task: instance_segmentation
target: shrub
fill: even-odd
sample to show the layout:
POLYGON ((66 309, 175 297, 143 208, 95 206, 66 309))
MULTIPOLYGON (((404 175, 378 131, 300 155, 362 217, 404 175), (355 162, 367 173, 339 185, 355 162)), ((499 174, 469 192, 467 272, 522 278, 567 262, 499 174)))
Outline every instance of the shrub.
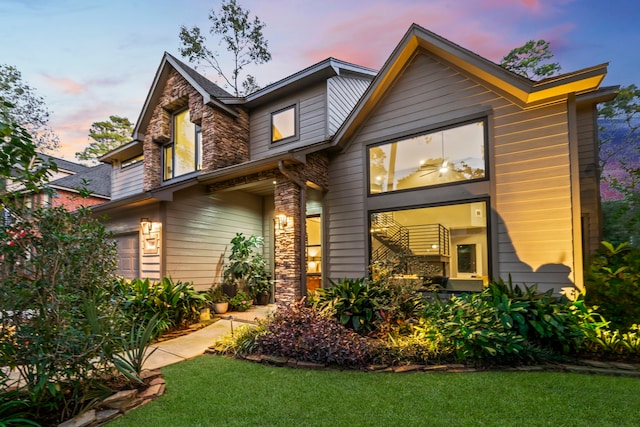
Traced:
POLYGON ((425 336, 420 333, 415 333, 407 336, 403 335, 394 336, 390 336, 376 343, 372 350, 372 359, 376 363, 396 365, 410 363, 435 364, 455 360, 455 356, 453 348, 446 346, 444 342, 438 342, 425 336))
POLYGON ((292 358, 302 361, 349 366, 363 366, 368 362, 369 358, 370 345, 366 339, 337 323, 334 319, 323 315, 312 307, 305 306, 303 301, 289 305, 277 311, 267 324, 265 333, 257 336, 257 351, 263 354, 292 358))
POLYGON ((110 354, 104 350, 114 346, 114 337, 120 334, 120 315, 117 307, 112 304, 107 291, 113 281, 116 262, 115 245, 107 240, 109 236, 104 227, 85 208, 71 214, 62 208, 45 208, 27 212, 17 207, 12 211, 20 219, 7 229, 0 230, 0 306, 0 365, 16 369, 24 379, 30 405, 29 412, 39 419, 55 414, 54 422, 69 418, 92 404, 95 393, 105 391, 101 383, 105 376, 112 374, 108 365, 110 354), (105 323, 109 325, 109 333, 96 334, 87 314, 92 311, 99 312, 105 323))
POLYGON ((11 391, 0 391, 0 426, 33 426, 38 427, 41 425, 31 419, 32 415, 28 413, 29 405, 28 396, 25 395, 18 390, 13 390, 11 391))
POLYGON ((402 281, 394 281, 388 276, 382 275, 371 281, 365 278, 353 279, 345 279, 337 283, 331 282, 333 287, 325 289, 318 289, 312 299, 312 304, 320 310, 330 312, 342 325, 362 334, 367 334, 374 331, 383 332, 389 332, 392 328, 401 326, 408 319, 417 316, 422 305, 421 300, 416 294, 416 285, 410 282, 402 281))
POLYGON ((328 310, 333 313, 340 324, 361 333, 366 334, 375 328, 374 321, 383 319, 380 304, 383 297, 386 301, 388 297, 380 287, 374 286, 364 278, 357 279, 345 279, 337 283, 331 281, 332 287, 325 289, 317 289, 316 294, 316 300, 314 304, 321 310, 328 310))
POLYGON ((640 250, 631 248, 627 242, 615 247, 609 242, 602 242, 602 247, 593 258, 587 272, 585 282, 586 292, 585 301, 590 305, 598 307, 598 311, 610 322, 611 328, 625 330, 635 324, 640 322, 640 250))
POLYGON ((454 296, 446 302, 434 301, 425 308, 420 324, 413 327, 417 338, 431 340, 436 348, 451 348, 459 361, 509 362, 527 359, 531 357, 531 349, 522 335, 510 325, 505 325, 502 321, 498 311, 483 293, 477 294, 463 294, 459 296, 454 296))
POLYGON ((234 297, 230 299, 229 303, 232 311, 246 311, 251 307, 252 299, 250 296, 243 292, 238 292, 234 297))
POLYGON ((114 293, 122 300, 126 315, 134 323, 147 322, 155 316, 157 320, 157 327, 154 337, 168 330, 181 327, 187 324, 198 320, 200 309, 204 307, 208 300, 208 296, 195 290, 190 282, 174 281, 170 278, 165 277, 159 283, 152 282, 148 279, 134 279, 130 281, 123 279, 117 282, 114 288, 114 293))
POLYGON ((257 341, 258 337, 266 332, 267 325, 267 321, 261 321, 256 326, 244 325, 240 325, 233 330, 233 334, 225 336, 215 342, 214 346, 215 350, 223 354, 244 355, 252 354, 257 351, 257 341))
POLYGON ((542 293, 537 291, 537 285, 523 286, 513 285, 510 276, 508 282, 500 280, 491 283, 483 293, 483 297, 489 301, 498 312, 499 318, 504 328, 513 328, 531 344, 541 348, 568 353, 579 348, 584 338, 584 333, 580 324, 580 319, 572 307, 572 303, 564 297, 554 297, 552 289, 542 293))

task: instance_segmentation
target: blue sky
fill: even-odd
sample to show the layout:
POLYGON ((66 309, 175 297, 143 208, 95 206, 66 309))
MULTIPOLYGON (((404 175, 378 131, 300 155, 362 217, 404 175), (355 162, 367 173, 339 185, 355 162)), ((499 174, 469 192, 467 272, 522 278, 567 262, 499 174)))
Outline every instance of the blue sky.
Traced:
MULTIPOLYGON (((605 85, 640 84, 640 26, 640 5, 634 0, 349 0, 329 0, 310 2, 295 0, 239 0, 240 4, 267 24, 265 32, 272 55, 272 62, 250 70, 262 85, 276 81, 329 56, 378 69, 413 22, 487 58, 497 62, 512 49, 531 39, 548 40, 564 73, 606 62, 610 63, 605 85)), ((70 159, 90 142, 87 135, 92 122, 104 120, 114 113, 136 121, 164 50, 180 58, 178 33, 181 25, 198 26, 205 31, 209 28, 208 11, 219 8, 219 1, 187 0, 1 0, 0 5, 0 63, 16 66, 22 73, 24 80, 37 89, 53 114, 50 124, 61 139, 61 150, 56 155, 70 159)), ((198 70, 215 81, 216 75, 203 68, 198 70)))

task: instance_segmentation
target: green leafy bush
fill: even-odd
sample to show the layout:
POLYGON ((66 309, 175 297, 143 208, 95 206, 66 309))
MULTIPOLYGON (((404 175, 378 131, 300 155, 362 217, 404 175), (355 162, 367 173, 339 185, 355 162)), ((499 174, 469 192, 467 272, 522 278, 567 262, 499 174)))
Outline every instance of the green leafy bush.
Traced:
POLYGON ((302 361, 331 364, 343 366, 363 366, 370 360, 370 345, 367 339, 340 325, 332 318, 323 315, 312 307, 305 306, 303 301, 289 305, 278 310, 266 325, 266 331, 257 336, 257 352, 264 354, 292 358, 302 361))
POLYGON ((215 350, 223 354, 243 355, 254 354, 257 350, 257 341, 258 337, 266 332, 267 325, 267 321, 262 321, 255 325, 240 325, 233 330, 233 334, 227 335, 215 342, 214 346, 215 350))
POLYGON ((32 420, 28 410, 30 405, 28 398, 24 393, 18 390, 12 390, 10 391, 0 391, 0 427, 11 426, 33 426, 38 427, 41 425, 32 420))
POLYGON ((611 243, 602 242, 603 246, 593 258, 587 272, 585 281, 586 293, 585 300, 589 305, 598 307, 598 312, 609 321, 611 328, 626 330, 634 324, 640 323, 640 250, 631 248, 627 242, 614 247, 611 243))
POLYGON ((155 316, 157 320, 156 336, 170 329, 182 327, 187 324, 198 320, 200 311, 206 304, 208 300, 208 295, 195 290, 192 283, 179 281, 175 282, 170 278, 166 277, 159 282, 152 282, 148 279, 119 280, 114 287, 114 294, 121 300, 127 316, 134 324, 143 321, 147 322, 155 316))
POLYGON ((506 325, 502 320, 498 311, 484 293, 456 295, 444 303, 437 300, 426 306, 420 324, 414 327, 414 334, 419 338, 425 340, 431 340, 436 348, 450 348, 455 355, 456 359, 463 362, 471 361, 498 362, 502 363, 525 360, 531 357, 531 349, 522 335, 511 325, 506 325))
POLYGON ((382 319, 380 303, 384 297, 385 301, 388 297, 380 287, 375 286, 365 278, 345 279, 337 283, 331 281, 332 287, 325 289, 317 289, 314 304, 318 309, 332 311, 340 324, 361 333, 365 334, 375 329, 374 322, 382 319))
POLYGON ((148 349, 156 330, 158 323, 157 314, 150 319, 137 324, 132 324, 128 337, 121 337, 121 343, 122 353, 114 353, 113 362, 118 371, 131 381, 139 384, 143 383, 141 375, 145 361, 157 350, 157 346, 150 351, 148 349))
POLYGON ((531 344, 541 348, 568 353, 579 348, 584 337, 580 320, 572 306, 571 302, 564 297, 554 297, 552 289, 545 292, 538 292, 537 285, 523 286, 513 285, 509 276, 508 284, 501 280, 492 282, 482 294, 484 298, 491 302, 497 311, 502 325, 506 328, 513 328, 531 344))
POLYGON ((0 230, 0 365, 16 369, 24 379, 30 405, 29 412, 39 419, 56 422, 69 418, 91 405, 96 394, 104 391, 103 379, 112 374, 108 365, 110 354, 104 350, 113 346, 114 337, 120 334, 120 314, 117 307, 112 304, 106 291, 114 279, 116 261, 115 245, 107 240, 109 236, 104 227, 84 208, 72 214, 61 208, 43 208, 28 212, 15 205, 12 211, 18 220, 10 227, 0 230), (89 311, 96 311, 110 323, 110 333, 96 334, 88 318, 89 311), (52 413, 55 419, 46 419, 52 413))
POLYGON ((408 335, 401 335, 389 336, 378 341, 372 350, 372 358, 375 363, 397 365, 409 363, 436 364, 455 360, 454 349, 446 346, 444 342, 439 342, 416 330, 415 333, 408 335))
POLYGON ((230 299, 229 303, 232 311, 240 311, 240 312, 248 310, 252 304, 252 298, 244 292, 238 292, 234 297, 230 299))

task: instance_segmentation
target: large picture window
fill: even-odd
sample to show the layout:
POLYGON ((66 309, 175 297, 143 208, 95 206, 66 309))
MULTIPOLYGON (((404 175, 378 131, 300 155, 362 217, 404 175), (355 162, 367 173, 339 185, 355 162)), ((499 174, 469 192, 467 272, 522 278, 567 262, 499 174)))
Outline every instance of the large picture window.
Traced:
POLYGON ((433 186, 486 178, 486 159, 485 155, 486 141, 485 120, 480 120, 379 145, 369 147, 368 152, 369 166, 370 194, 375 194, 415 188, 433 186))
POLYGON ((480 291, 489 281, 489 254, 487 205, 484 201, 439 206, 387 211, 371 213, 370 218, 371 265, 394 263, 396 277, 422 281, 426 285, 436 284, 445 290, 460 291, 480 291))
POLYGON ((296 107, 294 105, 274 113, 271 116, 271 141, 276 142, 284 140, 289 138, 293 138, 297 136, 296 115, 296 107))
POLYGON ((173 115, 173 142, 164 147, 164 179, 167 180, 201 169, 202 143, 201 132, 200 127, 190 121, 189 109, 173 115))

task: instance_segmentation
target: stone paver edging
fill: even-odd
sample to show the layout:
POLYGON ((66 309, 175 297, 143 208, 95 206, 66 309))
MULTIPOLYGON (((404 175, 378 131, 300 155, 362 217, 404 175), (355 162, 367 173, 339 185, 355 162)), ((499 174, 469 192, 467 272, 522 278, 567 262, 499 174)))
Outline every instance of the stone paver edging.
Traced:
POLYGON ((163 394, 165 390, 165 382, 159 369, 153 370, 145 370, 141 373, 141 377, 147 385, 143 390, 132 389, 119 391, 108 397, 101 402, 96 407, 58 425, 58 427, 95 427, 100 426, 133 410, 150 402, 163 394))
MULTIPOLYGON (((468 365, 451 363, 434 365, 416 364, 410 364, 394 366, 386 365, 370 365, 365 368, 366 372, 389 373, 422 372, 428 373, 441 372, 456 373, 490 371, 535 372, 533 371, 564 372, 599 375, 632 377, 640 379, 640 364, 613 362, 607 362, 592 360, 577 360, 571 363, 549 363, 533 365, 511 366, 499 366, 480 368, 468 365)), ((301 361, 295 359, 266 355, 244 355, 237 358, 249 361, 283 367, 320 370, 345 369, 325 364, 301 361)), ((209 354, 221 354, 212 346, 205 352, 209 354)))

